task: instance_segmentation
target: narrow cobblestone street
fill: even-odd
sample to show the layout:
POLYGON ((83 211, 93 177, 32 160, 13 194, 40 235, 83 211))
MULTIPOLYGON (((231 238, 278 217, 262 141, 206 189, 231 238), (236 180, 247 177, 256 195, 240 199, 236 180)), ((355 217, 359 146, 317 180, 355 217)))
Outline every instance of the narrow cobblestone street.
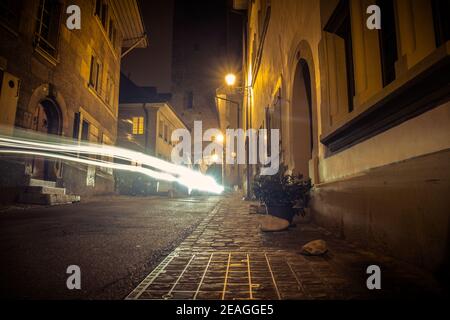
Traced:
POLYGON ((298 223, 287 231, 272 233, 262 233, 259 229, 259 220, 262 216, 249 213, 249 207, 251 203, 240 200, 237 196, 228 196, 218 204, 185 241, 165 258, 126 299, 220 299, 224 300, 247 299, 362 299, 383 298, 414 297, 430 294, 439 294, 439 289, 430 274, 388 257, 363 250, 336 238, 322 229, 310 223, 298 223), (325 239, 330 251, 323 257, 307 257, 299 253, 301 246, 307 242, 316 239, 325 239), (382 274, 382 290, 368 290, 366 286, 366 268, 373 264, 380 266, 382 274))

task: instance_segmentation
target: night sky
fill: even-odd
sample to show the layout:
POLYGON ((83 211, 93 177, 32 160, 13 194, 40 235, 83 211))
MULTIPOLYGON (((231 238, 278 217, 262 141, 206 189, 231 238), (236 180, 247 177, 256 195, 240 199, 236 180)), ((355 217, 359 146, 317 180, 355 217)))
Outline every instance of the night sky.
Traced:
POLYGON ((141 7, 149 42, 148 48, 144 49, 135 49, 124 58, 122 62, 122 72, 126 75, 130 75, 132 81, 141 86, 156 86, 159 92, 169 92, 171 84, 171 62, 172 42, 173 0, 142 0, 141 7))

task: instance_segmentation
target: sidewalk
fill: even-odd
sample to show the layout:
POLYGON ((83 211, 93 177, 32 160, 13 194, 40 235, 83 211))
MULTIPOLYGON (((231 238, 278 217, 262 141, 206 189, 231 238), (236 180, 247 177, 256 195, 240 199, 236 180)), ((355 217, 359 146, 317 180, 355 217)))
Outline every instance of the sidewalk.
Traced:
POLYGON ((326 231, 311 224, 298 224, 287 231, 275 233, 261 233, 258 226, 261 215, 249 214, 249 207, 251 203, 240 200, 238 196, 228 196, 222 200, 189 237, 159 264, 126 299, 334 299, 361 299, 414 297, 440 294, 437 285, 430 275, 407 264, 360 249, 334 237, 326 231), (299 253, 301 246, 309 241, 323 238, 328 244, 329 252, 323 257, 306 257, 299 253), (373 263, 381 268, 381 290, 368 290, 366 286, 366 268, 373 263))

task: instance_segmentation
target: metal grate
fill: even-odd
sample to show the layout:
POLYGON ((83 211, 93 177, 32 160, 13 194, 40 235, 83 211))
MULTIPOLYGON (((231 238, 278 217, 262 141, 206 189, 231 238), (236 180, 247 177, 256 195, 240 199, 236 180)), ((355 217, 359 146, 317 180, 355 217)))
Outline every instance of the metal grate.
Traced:
POLYGON ((174 251, 156 268, 142 282, 137 288, 130 293, 127 299, 194 299, 235 300, 246 299, 289 299, 308 298, 308 294, 306 294, 293 265, 286 253, 268 252, 207 252, 192 254, 174 251))

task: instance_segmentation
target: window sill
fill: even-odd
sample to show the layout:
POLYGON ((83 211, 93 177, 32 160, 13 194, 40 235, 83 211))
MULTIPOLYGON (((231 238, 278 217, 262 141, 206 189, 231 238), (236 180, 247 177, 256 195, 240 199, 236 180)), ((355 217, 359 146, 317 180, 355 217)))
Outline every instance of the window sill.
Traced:
POLYGON ((392 128, 437 106, 450 99, 450 89, 448 75, 450 71, 450 42, 446 43, 424 59, 399 78, 384 88, 368 101, 344 117, 334 126, 325 129, 320 139, 323 144, 327 146, 329 155, 339 152, 392 128))
POLYGON ((42 49, 39 46, 35 46, 35 51, 38 55, 44 59, 53 66, 56 66, 59 62, 59 60, 42 49))

